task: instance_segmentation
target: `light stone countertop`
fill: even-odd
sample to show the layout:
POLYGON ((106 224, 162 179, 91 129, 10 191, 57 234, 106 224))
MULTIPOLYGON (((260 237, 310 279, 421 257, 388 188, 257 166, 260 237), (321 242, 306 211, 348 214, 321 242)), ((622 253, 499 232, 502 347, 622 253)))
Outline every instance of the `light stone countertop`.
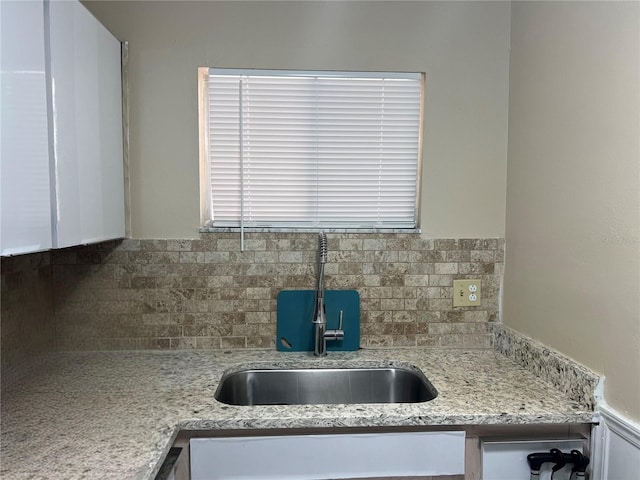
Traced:
POLYGON ((152 479, 179 430, 254 429, 336 427, 374 427, 507 424, 590 423, 594 414, 590 407, 576 403, 550 385, 494 350, 467 350, 405 348, 363 350, 356 352, 330 352, 328 357, 318 359, 307 353, 280 353, 272 350, 95 352, 54 354, 39 374, 1 394, 1 458, 0 477, 10 479, 152 479), (433 401, 414 404, 304 405, 294 406, 229 406, 216 401, 213 396, 224 370, 241 366, 340 366, 387 365, 391 363, 411 363, 422 370, 440 393, 433 401))

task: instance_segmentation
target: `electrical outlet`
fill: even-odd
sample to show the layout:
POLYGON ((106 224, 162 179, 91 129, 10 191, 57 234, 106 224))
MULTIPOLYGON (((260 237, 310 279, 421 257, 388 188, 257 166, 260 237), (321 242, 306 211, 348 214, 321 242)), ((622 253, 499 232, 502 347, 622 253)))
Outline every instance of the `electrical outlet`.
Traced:
POLYGON ((469 279, 467 280, 454 280, 453 285, 453 307, 462 306, 479 306, 481 299, 481 279, 469 279))

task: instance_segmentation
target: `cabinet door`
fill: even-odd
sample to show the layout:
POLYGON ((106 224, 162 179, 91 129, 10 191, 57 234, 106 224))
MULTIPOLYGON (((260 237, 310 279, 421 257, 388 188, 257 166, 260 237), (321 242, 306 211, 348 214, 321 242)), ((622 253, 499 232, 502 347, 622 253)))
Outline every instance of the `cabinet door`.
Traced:
POLYGON ((56 209, 54 247, 63 247, 124 237, 124 193, 122 139, 122 122, 120 42, 112 35, 77 1, 48 1, 53 109, 52 118, 55 135, 54 150, 56 169, 56 209))
POLYGON ((0 1, 0 62, 1 66, 0 89, 1 122, 0 129, 1 252, 2 256, 46 250, 52 247, 51 224, 51 197, 46 88, 43 1, 0 1))
MULTIPOLYGON (((549 452, 553 447, 568 453, 572 450, 583 451, 583 440, 560 439, 544 441, 540 440, 522 441, 483 441, 482 446, 483 480, 530 480, 530 470, 527 460, 527 455, 536 452, 549 452)), ((572 464, 554 474, 554 480, 568 480, 571 473, 572 464)), ((540 480, 551 480, 551 470, 554 464, 543 464, 540 474, 540 480)))
POLYGON ((444 475, 463 475, 465 471, 465 432, 460 431, 444 432, 406 432, 400 433, 313 435, 197 438, 190 439, 191 480, 266 480, 287 478, 301 480, 369 478, 386 477, 416 477, 444 475))

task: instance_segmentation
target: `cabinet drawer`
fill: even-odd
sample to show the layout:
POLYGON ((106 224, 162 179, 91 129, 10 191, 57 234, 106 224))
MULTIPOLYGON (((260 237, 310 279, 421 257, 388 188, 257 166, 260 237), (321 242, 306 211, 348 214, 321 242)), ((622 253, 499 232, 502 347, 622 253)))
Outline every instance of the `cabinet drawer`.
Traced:
POLYGON ((422 432, 366 434, 306 435, 191 439, 190 443, 192 480, 254 479, 272 479, 293 478, 300 480, 335 478, 362 478, 392 476, 415 476, 464 474, 465 444, 465 432, 422 432))

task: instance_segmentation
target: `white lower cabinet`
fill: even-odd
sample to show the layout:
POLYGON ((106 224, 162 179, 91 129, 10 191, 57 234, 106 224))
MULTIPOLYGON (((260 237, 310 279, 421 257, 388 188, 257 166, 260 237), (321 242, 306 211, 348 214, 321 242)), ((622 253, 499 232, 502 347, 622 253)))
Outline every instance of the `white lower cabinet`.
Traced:
MULTIPOLYGON (((569 453, 573 450, 577 450, 584 454, 584 439, 563 439, 553 440, 524 440, 520 441, 506 440, 482 440, 482 480, 530 480, 530 470, 527 460, 527 454, 538 452, 548 452, 555 447, 563 452, 569 453)), ((569 464, 554 474, 553 480, 569 480, 573 465, 569 464)), ((545 462, 540 471, 539 480, 550 480, 553 464, 545 462)))
POLYGON ((465 431, 447 431, 443 432, 419 432, 358 434, 268 436, 212 438, 191 438, 190 444, 191 480, 270 479, 294 479, 299 480, 412 476, 461 475, 465 473, 465 431))

